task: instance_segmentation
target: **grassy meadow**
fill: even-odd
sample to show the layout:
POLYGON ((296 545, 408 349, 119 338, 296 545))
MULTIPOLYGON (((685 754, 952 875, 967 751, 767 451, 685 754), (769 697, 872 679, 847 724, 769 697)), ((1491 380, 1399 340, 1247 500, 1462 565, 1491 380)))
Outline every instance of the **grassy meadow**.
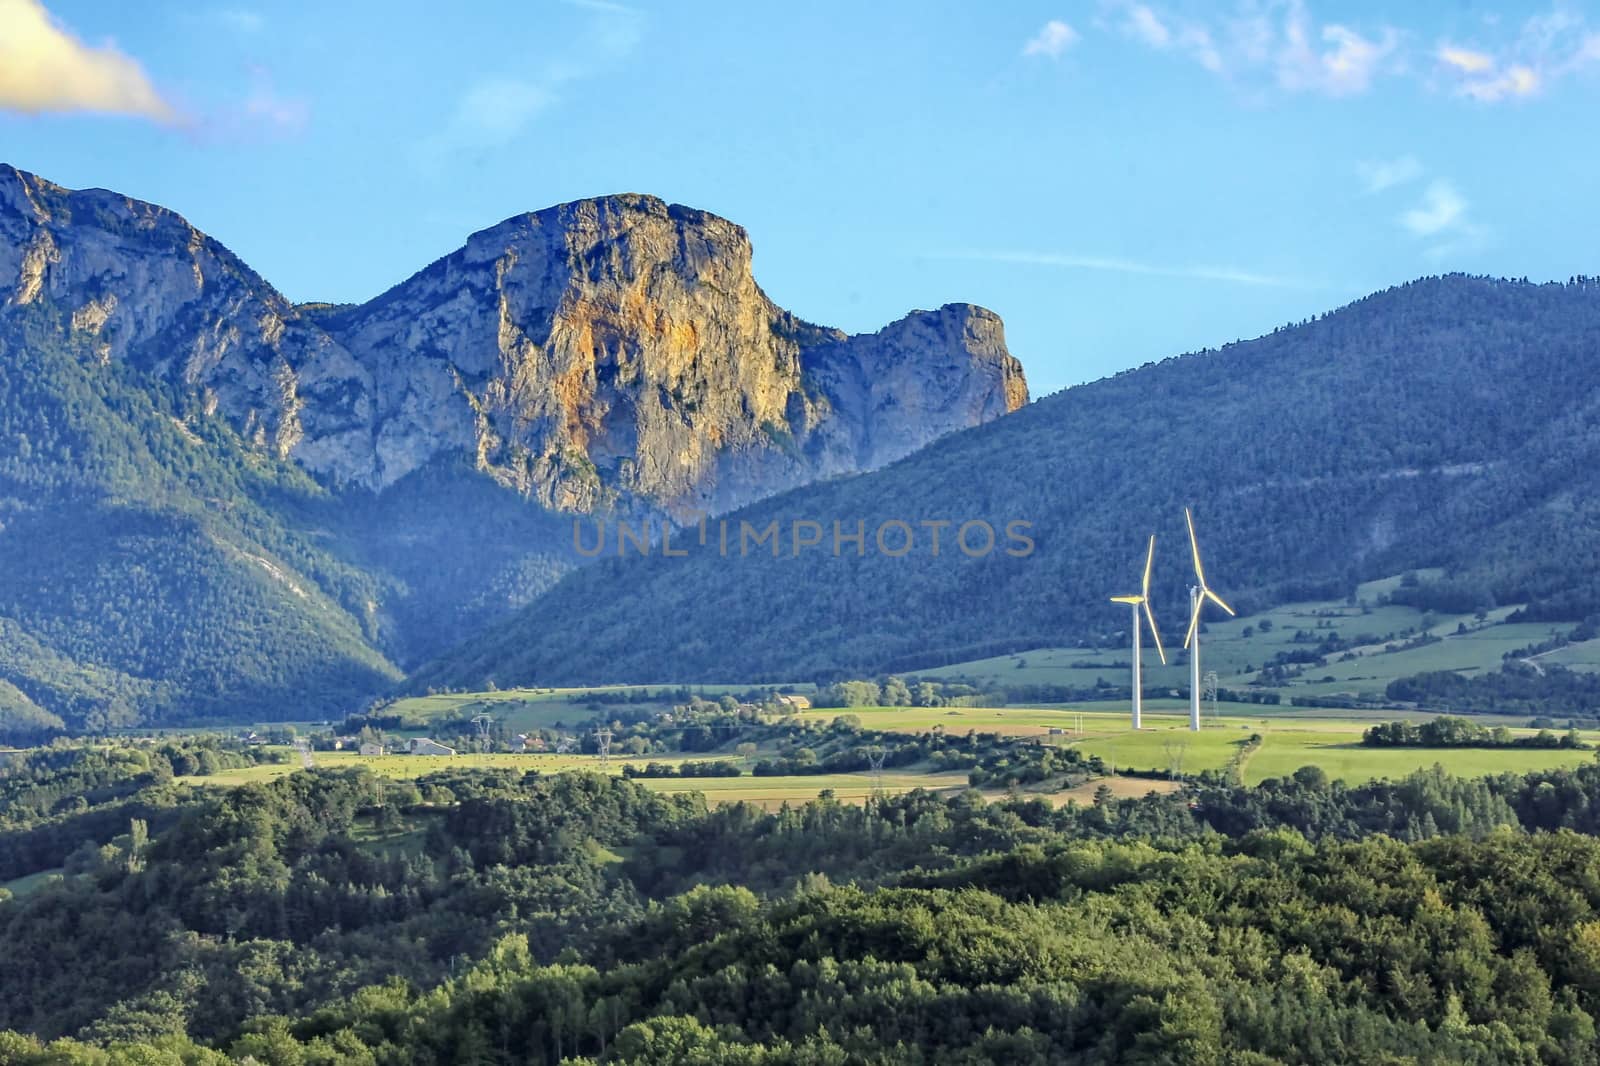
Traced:
MULTIPOLYGON (((1499 669, 1506 655, 1571 629, 1570 625, 1506 622, 1517 606, 1500 606, 1480 619, 1475 615, 1431 612, 1380 602, 1400 581, 1392 577, 1360 585, 1354 601, 1313 601, 1290 604, 1244 618, 1225 618, 1219 610, 1208 609, 1202 637, 1202 667, 1217 673, 1221 688, 1244 688, 1276 654, 1310 648, 1334 632, 1356 646, 1332 656, 1326 666, 1311 667, 1285 684, 1265 688, 1283 698, 1341 696, 1382 699, 1389 682, 1408 675, 1441 670, 1469 673, 1499 669), (1439 639, 1414 647, 1404 646, 1422 634, 1439 639)), ((1128 685, 1128 647, 1122 644, 1104 648, 1042 648, 921 671, 927 677, 1007 685, 1048 685, 1087 688, 1099 683, 1120 687, 1128 685)), ((1167 642, 1168 664, 1163 667, 1146 637, 1144 664, 1146 686, 1188 687, 1188 662, 1180 646, 1187 615, 1180 605, 1156 606, 1167 642)), ((1600 670, 1599 640, 1571 645, 1537 658, 1573 669, 1600 670)))

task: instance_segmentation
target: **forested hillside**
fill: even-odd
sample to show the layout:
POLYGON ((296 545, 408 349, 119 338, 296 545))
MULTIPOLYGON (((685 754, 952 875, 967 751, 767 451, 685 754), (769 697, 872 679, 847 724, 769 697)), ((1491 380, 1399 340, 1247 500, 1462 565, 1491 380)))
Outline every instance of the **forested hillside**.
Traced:
POLYGON ((771 814, 743 804, 708 810, 699 796, 663 797, 615 777, 448 772, 411 783, 325 770, 203 795, 172 784, 173 761, 193 754, 173 749, 41 754, 0 775, 0 877, 58 866, 16 894, 0 888, 0 937, 8 947, 0 997, 0 1061, 11 1063, 742 1063, 1313 1063, 1361 1061, 1595 1063, 1600 1009, 1599 768, 1464 781, 1436 772, 1350 788, 1309 769, 1254 789, 1204 784, 1186 793, 1055 808, 1047 802, 912 794, 848 807, 826 799, 771 814))
POLYGON ((377 626, 363 633, 358 605, 374 599, 375 582, 272 513, 274 500, 317 496, 317 486, 290 466, 251 458, 228 428, 181 399, 148 389, 136 371, 97 365, 40 334, 0 334, 0 416, 6 448, 0 455, 0 503, 4 508, 4 565, 0 565, 0 669, 14 693, 3 722, 12 736, 64 720, 89 728, 124 725, 167 715, 273 714, 285 706, 325 712, 400 677, 399 671, 369 644, 377 626))
POLYGON ((1027 401, 1026 383, 996 314, 964 303, 913 313, 877 333, 855 337, 801 321, 772 303, 754 282, 749 235, 727 219, 637 194, 583 200, 509 218, 365 305, 295 305, 229 250, 169 209, 102 189, 71 190, 0 163, 0 741, 32 740, 60 730, 181 721, 325 718, 352 712, 425 661, 521 606, 576 564, 568 514, 659 520, 703 506, 724 509, 821 476, 884 464, 949 431, 1004 415, 1027 401))
MULTIPOLYGON (((514 622, 416 674, 416 685, 647 680, 790 679, 927 667, 1006 650, 1111 638, 1126 620, 1105 598, 1135 588, 1147 535, 1158 534, 1154 604, 1171 637, 1181 634, 1190 574, 1182 508, 1195 509, 1212 584, 1243 612, 1292 599, 1344 597, 1359 580, 1421 567, 1444 567, 1443 591, 1477 605, 1529 603, 1533 619, 1577 619, 1600 609, 1600 515, 1595 504, 1600 448, 1600 282, 1549 285, 1450 275, 1418 281, 1256 340, 1167 360, 1045 398, 1007 419, 950 437, 877 473, 822 483, 732 514, 730 548, 724 555, 714 523, 704 545, 689 537, 686 558, 612 558, 563 580, 514 622), (999 532, 998 549, 973 559, 955 548, 957 528, 978 519, 999 532), (898 519, 917 536, 911 551, 895 558, 875 544, 875 531, 898 519), (781 529, 778 558, 766 544, 739 551, 739 523, 781 529), (1032 553, 1009 556, 1003 529, 1011 521, 1031 522, 1032 553), (818 522, 823 544, 794 552, 794 522, 818 522), (850 533, 865 525, 865 546, 832 551, 834 522, 850 533), (927 522, 948 522, 936 557, 927 522)), ((890 526, 885 544, 898 553, 905 534, 890 526)))

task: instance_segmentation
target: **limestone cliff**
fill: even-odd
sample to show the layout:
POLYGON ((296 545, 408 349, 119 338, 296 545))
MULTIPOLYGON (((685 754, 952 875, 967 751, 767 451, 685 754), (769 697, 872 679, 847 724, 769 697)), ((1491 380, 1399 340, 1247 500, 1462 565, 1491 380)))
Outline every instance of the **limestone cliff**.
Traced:
POLYGON ((853 337, 803 322, 772 304, 753 279, 748 234, 727 219, 636 194, 584 200, 508 219, 369 303, 352 307, 294 306, 222 246, 168 210, 101 190, 72 192, 8 167, 0 167, 0 318, 42 311, 102 360, 122 360, 206 395, 255 446, 292 458, 327 482, 381 490, 441 457, 468 457, 503 485, 556 510, 584 512, 630 500, 683 516, 695 509, 720 511, 821 476, 873 468, 902 456, 945 433, 999 417, 1028 400, 1021 366, 1007 353, 998 316, 966 304, 915 313, 875 334, 853 337))
POLYGON ((255 446, 283 456, 314 452, 321 442, 364 430, 370 422, 371 383, 364 368, 232 253, 169 210, 103 190, 70 191, 0 163, 0 319, 17 319, 32 311, 49 317, 103 362, 123 361, 180 386, 203 392, 255 446))

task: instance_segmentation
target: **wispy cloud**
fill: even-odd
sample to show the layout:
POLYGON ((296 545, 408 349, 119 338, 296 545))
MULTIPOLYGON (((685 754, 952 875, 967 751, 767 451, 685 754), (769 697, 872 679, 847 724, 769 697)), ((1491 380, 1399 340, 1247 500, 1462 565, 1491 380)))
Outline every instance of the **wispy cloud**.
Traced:
POLYGON ((0 0, 0 109, 27 112, 91 112, 137 116, 163 122, 177 122, 177 112, 156 89, 140 64, 107 41, 97 46, 87 45, 63 26, 36 0, 0 0))
POLYGON ((1023 49, 1023 56, 1043 56, 1051 58, 1058 58, 1069 48, 1079 40, 1079 33, 1067 23, 1057 20, 1051 20, 1044 25, 1037 34, 1026 43, 1023 49))
POLYGON ((1294 91, 1312 91, 1331 96, 1342 96, 1363 93, 1369 89, 1387 59, 1394 53, 1398 38, 1396 30, 1386 28, 1376 36, 1366 36, 1343 25, 1333 24, 1321 25, 1316 35, 1321 44, 1312 44, 1312 27, 1302 7, 1296 3, 1285 23, 1283 44, 1277 58, 1277 76, 1280 87, 1294 91))
POLYGON ((1201 22, 1171 12, 1159 13, 1149 5, 1131 0, 1102 0, 1102 11, 1107 13, 1114 27, 1124 35, 1156 51, 1173 51, 1186 56, 1211 72, 1220 74, 1225 72, 1226 61, 1218 47, 1213 31, 1201 22))
POLYGON ((1316 21, 1302 0, 1286 0, 1268 5, 1242 0, 1231 10, 1218 5, 1201 17, 1133 0, 1101 0, 1101 24, 1150 49, 1184 56, 1210 72, 1244 88, 1265 88, 1339 96, 1366 92, 1378 75, 1387 70, 1399 44, 1399 32, 1387 26, 1364 32, 1345 24, 1316 21))
POLYGON ((555 93, 547 85, 510 78, 490 78, 477 82, 465 92, 458 103, 454 119, 455 127, 475 143, 486 146, 494 146, 508 142, 524 129, 528 123, 552 102, 555 93))
POLYGON ((563 0, 564 5, 593 13, 580 38, 564 54, 583 58, 549 63, 531 73, 482 75, 463 88, 444 127, 419 141, 412 154, 419 168, 436 172, 456 152, 495 149, 511 143, 528 130, 539 115, 560 102, 563 90, 571 83, 587 78, 634 52, 642 35, 645 15, 637 9, 611 0, 563 0))
POLYGON ((1560 80, 1590 67, 1600 68, 1600 35, 1580 11, 1563 3, 1518 24, 1506 19, 1485 19, 1479 24, 1488 42, 1443 38, 1429 48, 1429 28, 1367 19, 1363 24, 1318 17, 1309 0, 1236 0, 1204 6, 1168 0, 1100 0, 1095 26, 1154 51, 1191 60, 1252 98, 1275 92, 1344 97, 1364 95, 1385 81, 1407 81, 1486 103, 1533 97, 1560 80))
POLYGON ((1515 31, 1486 46, 1441 42, 1434 51, 1435 71, 1456 94, 1487 104, 1536 96, 1552 84, 1592 66, 1600 65, 1600 33, 1589 26, 1581 12, 1559 5, 1549 12, 1528 18, 1515 31))
POLYGON ((1485 53, 1448 44, 1441 44, 1436 52, 1436 57, 1441 63, 1468 75, 1478 75, 1490 71, 1495 65, 1495 58, 1485 53))
POLYGON ((1538 91, 1541 85, 1541 78, 1534 70, 1526 66, 1516 65, 1508 68, 1492 77, 1471 81, 1463 84, 1460 91, 1465 95, 1484 102, 1494 102, 1510 97, 1523 97, 1532 95, 1538 91))
POLYGON ((1358 163, 1356 169, 1368 193, 1375 194, 1416 180, 1424 174, 1424 168, 1416 156, 1406 155, 1390 160, 1371 160, 1358 163))
POLYGON ((1319 287, 1297 279, 1260 273, 1226 266, 1206 265, 1170 266, 1120 258, 1046 252, 973 250, 942 254, 936 257, 972 261, 1022 264, 1114 273, 1179 278, 1266 287, 1308 289, 1319 287))
POLYGON ((1416 203, 1400 215, 1397 221, 1402 228, 1416 238, 1428 242, 1423 255, 1434 260, 1481 248, 1488 236, 1488 229, 1471 219, 1468 200, 1449 180, 1440 178, 1430 182, 1416 203))
POLYGON ((1418 236, 1429 237, 1457 228, 1465 223, 1468 203, 1449 181, 1439 179, 1429 184, 1418 204, 1401 215, 1400 220, 1403 227, 1418 236))
MULTIPOLYGON (((1409 207, 1393 217, 1394 224, 1412 239, 1425 242, 1424 255, 1432 260, 1481 247, 1489 236, 1489 230, 1471 218, 1469 201, 1449 178, 1437 177, 1426 184, 1409 207)), ((1381 194, 1416 182, 1426 175, 1426 169, 1413 155, 1406 155, 1390 160, 1369 161, 1357 164, 1356 170, 1369 195, 1381 194)))

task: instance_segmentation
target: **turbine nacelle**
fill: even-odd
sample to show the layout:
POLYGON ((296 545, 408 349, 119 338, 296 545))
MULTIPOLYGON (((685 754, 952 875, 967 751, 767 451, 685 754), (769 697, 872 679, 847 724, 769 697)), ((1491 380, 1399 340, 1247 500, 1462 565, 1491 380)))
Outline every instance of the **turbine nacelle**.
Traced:
MULTIPOLYGON (((1164 651, 1154 617, 1149 604, 1149 595, 1153 563, 1155 538, 1153 534, 1149 539, 1146 563, 1143 574, 1140 594, 1109 597, 1111 602, 1128 605, 1136 609, 1141 608, 1162 663, 1166 663, 1164 651)), ((1135 617, 1135 628, 1141 624, 1135 617)))
POLYGON ((1186 506, 1185 515, 1192 554, 1196 583, 1192 590, 1193 608, 1190 622, 1182 647, 1189 648, 1196 635, 1205 603, 1210 600, 1233 617, 1237 613, 1222 598, 1209 588, 1206 582, 1191 512, 1186 506))

